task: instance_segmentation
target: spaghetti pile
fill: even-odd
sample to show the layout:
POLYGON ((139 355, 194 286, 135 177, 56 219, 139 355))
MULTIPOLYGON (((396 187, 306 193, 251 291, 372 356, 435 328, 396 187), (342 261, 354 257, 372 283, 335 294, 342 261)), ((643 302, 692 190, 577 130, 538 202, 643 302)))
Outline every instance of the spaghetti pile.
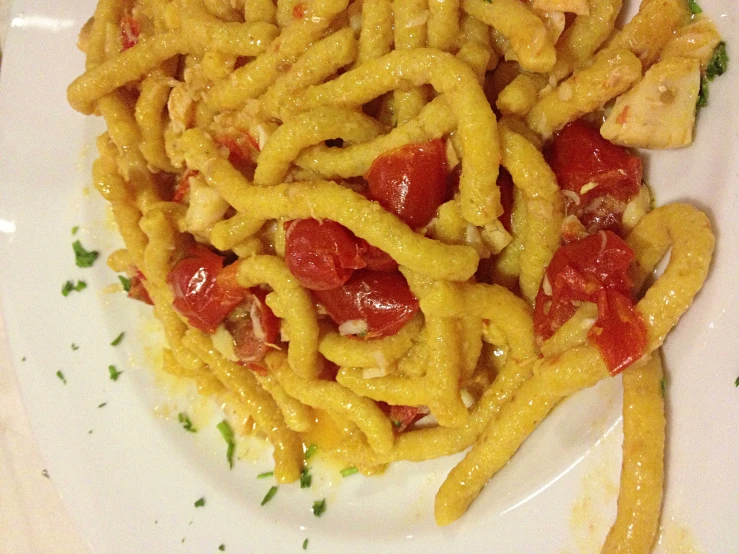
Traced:
POLYGON ((110 203, 126 247, 110 256, 108 265, 131 276, 130 296, 151 303, 166 335, 165 366, 173 374, 194 379, 202 392, 222 400, 235 418, 250 422, 274 444, 275 476, 281 484, 297 480, 304 465, 304 444, 319 440, 318 447, 368 475, 397 460, 424 460, 470 450, 449 474, 435 498, 435 518, 441 526, 453 523, 559 401, 623 370, 625 440, 618 514, 603 551, 648 552, 656 534, 662 494, 664 423, 659 347, 704 283, 715 242, 706 215, 685 203, 652 209, 639 157, 627 147, 672 148, 691 144, 701 80, 723 46, 710 19, 691 14, 686 0, 643 0, 637 15, 619 30, 620 0, 102 0, 79 38, 87 57, 86 72, 68 87, 70 105, 82 113, 101 115, 107 124, 93 169, 95 186, 110 203), (667 270, 644 292, 642 286, 669 248, 667 270), (333 430, 317 439, 316 426, 333 430))

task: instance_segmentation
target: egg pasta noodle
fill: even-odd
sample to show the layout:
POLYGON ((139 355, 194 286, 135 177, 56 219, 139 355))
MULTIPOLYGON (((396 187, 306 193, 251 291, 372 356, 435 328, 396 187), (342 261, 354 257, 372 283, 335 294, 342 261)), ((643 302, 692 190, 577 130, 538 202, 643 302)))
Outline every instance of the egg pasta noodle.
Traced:
POLYGON ((396 460, 420 461, 465 452, 438 490, 433 513, 439 526, 455 522, 548 414, 565 398, 623 371, 624 444, 617 515, 602 552, 650 552, 657 530, 662 496, 665 423, 660 346, 706 280, 715 240, 707 216, 686 202, 651 209, 640 160, 628 147, 678 148, 692 143, 700 80, 721 37, 707 16, 692 15, 685 0, 643 0, 636 16, 617 29, 622 0, 100 0, 78 43, 86 55, 85 72, 68 87, 69 102, 78 112, 103 116, 108 130, 98 138, 92 181, 109 204, 125 247, 109 256, 109 266, 131 278, 130 297, 150 303, 164 333, 163 368, 172 375, 193 380, 202 394, 218 399, 244 435, 254 428, 273 445, 276 481, 287 484, 300 478, 306 447, 315 442, 321 452, 370 476, 396 460), (667 269, 644 291, 644 284, 669 251, 667 269), (314 432, 317 426, 330 429, 330 439, 314 432), (609 152, 594 161, 596 148, 609 152))

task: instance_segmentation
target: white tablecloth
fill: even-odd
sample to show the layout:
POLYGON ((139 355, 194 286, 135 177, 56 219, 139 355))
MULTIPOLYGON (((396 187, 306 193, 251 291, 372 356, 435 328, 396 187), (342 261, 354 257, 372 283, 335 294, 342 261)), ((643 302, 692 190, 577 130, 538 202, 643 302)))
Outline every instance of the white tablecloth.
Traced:
MULTIPOLYGON (((46 477, 44 463, 29 426, 11 364, 2 318, 0 314, 0 554, 81 554, 89 552, 80 536, 73 526, 53 486, 53 474, 46 477)), ((4 44, 10 24, 10 0, 0 0, 0 46, 4 44)))

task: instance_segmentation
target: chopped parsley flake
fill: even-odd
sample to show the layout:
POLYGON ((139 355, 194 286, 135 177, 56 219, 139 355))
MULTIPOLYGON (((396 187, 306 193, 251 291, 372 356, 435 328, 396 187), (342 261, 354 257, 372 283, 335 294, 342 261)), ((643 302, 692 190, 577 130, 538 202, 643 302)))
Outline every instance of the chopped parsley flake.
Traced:
POLYGON ((312 481, 312 477, 307 467, 303 467, 300 477, 300 488, 310 488, 312 481))
POLYGON ((118 370, 117 369, 115 365, 109 365, 108 369, 109 371, 110 380, 115 381, 117 381, 119 377, 123 372, 118 370))
POLYGON ((100 404, 99 403, 98 408, 102 408, 106 406, 107 404, 107 402, 104 402, 100 404))
POLYGON ((63 383, 65 386, 67 383, 67 381, 62 371, 60 370, 56 372, 56 375, 63 383))
POLYGON ((73 248, 75 255, 75 261, 77 266, 81 268, 86 268, 91 267, 99 256, 99 251, 89 251, 84 248, 79 240, 78 240, 73 243, 73 248))
POLYGON ((42 472, 42 476, 48 479, 50 478, 50 476, 47 469, 43 469, 42 472))
POLYGON ((225 551, 225 544, 221 544, 220 546, 219 544, 218 550, 221 551, 225 551))
POLYGON ((118 277, 120 281, 125 292, 130 292, 131 284, 131 279, 120 275, 118 277))
POLYGON ((61 291, 64 297, 68 296, 72 291, 81 291, 88 287, 85 281, 78 280, 76 284, 73 281, 69 280, 63 284, 61 291))
POLYGON ((304 455, 305 460, 307 460, 311 458, 317 449, 317 445, 315 444, 310 444, 306 449, 304 455))
POLYGON ((228 446, 227 451, 227 458, 230 468, 232 469, 234 464, 233 460, 234 456, 235 448, 234 434, 232 428, 226 420, 224 420, 218 424, 217 427, 228 446))
POLYGON ((666 379, 663 377, 661 380, 661 389, 662 395, 664 398, 666 391, 666 379))
POLYGON ((307 551, 309 539, 307 538, 303 541, 302 545, 302 549, 307 551))
POLYGON ((272 486, 267 493, 261 502, 261 506, 263 506, 273 498, 277 492, 278 488, 277 486, 272 486))
POLYGON ((728 55, 726 49, 726 42, 720 42, 715 49, 712 57, 706 68, 706 76, 709 80, 713 80, 716 76, 720 76, 727 70, 728 62, 728 55))
POLYGON ((76 235, 79 229, 79 226, 75 226, 71 228, 71 233, 73 236, 76 235))
POLYGON ((312 510, 315 517, 321 517, 326 510, 326 499, 322 499, 322 500, 313 502, 312 510))
POLYGON ((262 479, 272 477, 274 474, 273 470, 268 472, 264 472, 257 475, 257 479, 262 479))
POLYGON ((205 499, 206 498, 202 497, 201 498, 194 502, 194 507, 204 507, 205 505, 205 499))
POLYGON ((71 346, 72 351, 76 351, 80 348, 79 347, 77 344, 73 343, 72 342, 71 346))
POLYGON ((197 432, 197 429, 193 425, 189 417, 184 413, 178 413, 178 420, 186 431, 193 433, 197 432))
POLYGON ((110 346, 116 346, 120 344, 125 336, 125 332, 121 332, 110 344, 112 345, 110 346))
POLYGON ((739 387, 739 377, 737 377, 737 379, 735 381, 735 386, 738 387, 739 387))
POLYGON ((345 478, 357 473, 359 471, 356 467, 352 466, 341 470, 341 476, 345 478))
POLYGON ((702 10, 695 0, 688 0, 688 6, 690 10, 691 14, 698 14, 702 13, 702 10))

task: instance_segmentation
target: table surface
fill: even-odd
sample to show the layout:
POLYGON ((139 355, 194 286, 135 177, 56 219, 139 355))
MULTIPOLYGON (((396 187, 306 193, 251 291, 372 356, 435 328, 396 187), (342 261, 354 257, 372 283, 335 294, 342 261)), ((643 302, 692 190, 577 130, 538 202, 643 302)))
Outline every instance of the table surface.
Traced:
MULTIPOLYGON (((75 529, 53 485, 53 475, 48 475, 44 469, 44 463, 29 425, 13 370, 2 318, 0 314, 0 477, 0 554, 86 554, 89 550, 75 529)), ((10 5, 12 0, 0 0, 0 46, 4 45, 10 26, 10 5)))

